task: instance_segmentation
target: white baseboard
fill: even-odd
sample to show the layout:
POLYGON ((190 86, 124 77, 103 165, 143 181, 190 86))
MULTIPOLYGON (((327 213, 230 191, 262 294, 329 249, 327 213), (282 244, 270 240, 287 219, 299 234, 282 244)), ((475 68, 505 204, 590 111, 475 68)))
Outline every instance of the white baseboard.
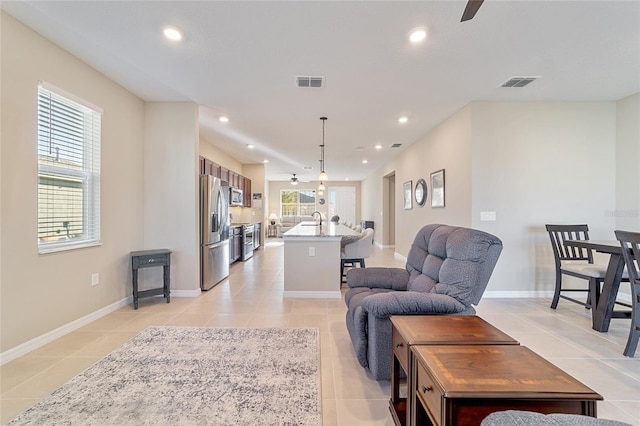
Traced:
POLYGON ((553 291, 485 291, 482 297, 485 298, 553 298, 553 291))
POLYGON ((283 298, 316 298, 339 299, 343 296, 340 291, 283 291, 283 298))
MULTIPOLYGON (((546 290, 544 291, 485 291, 482 297, 485 298, 549 298, 549 299, 553 298, 554 291, 550 290, 546 290)), ((623 292, 618 292, 617 300, 622 302, 631 303, 631 295, 623 292)))
POLYGON ((0 353, 0 366, 30 352, 65 335, 82 327, 106 315, 132 303, 134 297, 130 296, 80 318, 17 346, 4 352, 0 353))
POLYGON ((397 252, 394 251, 394 258, 399 260, 405 263, 405 265, 407 261, 407 257, 403 256, 397 252))

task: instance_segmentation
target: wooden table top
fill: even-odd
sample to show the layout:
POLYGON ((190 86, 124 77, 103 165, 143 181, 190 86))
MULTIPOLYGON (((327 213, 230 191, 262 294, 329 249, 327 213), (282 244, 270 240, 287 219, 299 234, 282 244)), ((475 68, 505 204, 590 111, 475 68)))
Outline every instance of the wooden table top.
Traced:
POLYGON ((392 324, 404 338, 409 345, 432 344, 450 345, 493 344, 497 343, 519 345, 517 341, 493 326, 478 316, 468 315, 404 315, 390 317, 392 324))
POLYGON ((430 371, 434 378, 443 388, 445 397, 454 398, 512 398, 545 399, 559 398, 563 399, 602 400, 602 396, 524 346, 506 345, 481 345, 465 346, 459 345, 435 346, 412 346, 416 359, 430 371))

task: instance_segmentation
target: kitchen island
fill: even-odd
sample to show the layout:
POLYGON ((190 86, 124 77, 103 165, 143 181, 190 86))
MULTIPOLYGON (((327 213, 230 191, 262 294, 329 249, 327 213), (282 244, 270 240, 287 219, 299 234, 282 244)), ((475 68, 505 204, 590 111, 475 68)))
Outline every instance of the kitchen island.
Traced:
POLYGON ((356 240, 360 234, 348 227, 331 222, 320 225, 315 222, 302 222, 283 234, 284 246, 284 297, 307 298, 341 298, 341 278, 340 274, 341 242, 344 239, 356 240))

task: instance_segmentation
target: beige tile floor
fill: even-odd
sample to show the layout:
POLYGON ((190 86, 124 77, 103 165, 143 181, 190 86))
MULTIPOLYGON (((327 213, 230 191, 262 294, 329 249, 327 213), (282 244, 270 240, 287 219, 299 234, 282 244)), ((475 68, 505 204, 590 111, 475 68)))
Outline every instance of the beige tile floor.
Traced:
MULTIPOLYGON (((172 298, 170 305, 158 298, 141 299, 138 311, 131 306, 125 307, 26 355, 0 367, 1 421, 6 422, 120 345, 149 325, 248 327, 318 327, 321 332, 321 355, 323 414, 323 425, 392 425, 387 406, 390 393, 389 381, 377 382, 356 362, 344 322, 346 309, 342 300, 283 299, 283 240, 271 239, 247 262, 234 264, 228 279, 197 298, 172 298)), ((548 309, 549 299, 496 299, 484 298, 477 309, 479 315, 563 369, 605 397, 605 401, 598 403, 598 416, 640 425, 640 358, 632 359, 622 356, 630 322, 626 320, 613 320, 609 333, 599 333, 590 329, 590 312, 578 305, 561 300, 557 310, 548 309)), ((381 249, 376 247, 366 266, 404 266, 394 257, 392 249, 381 249)))

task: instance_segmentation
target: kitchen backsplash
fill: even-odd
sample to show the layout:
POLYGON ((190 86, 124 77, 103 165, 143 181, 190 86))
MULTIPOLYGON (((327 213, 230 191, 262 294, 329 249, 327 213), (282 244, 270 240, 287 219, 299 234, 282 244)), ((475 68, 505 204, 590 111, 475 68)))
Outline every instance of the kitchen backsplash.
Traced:
POLYGON ((231 223, 259 222, 263 222, 263 210, 246 207, 231 206, 229 210, 232 216, 231 223))

